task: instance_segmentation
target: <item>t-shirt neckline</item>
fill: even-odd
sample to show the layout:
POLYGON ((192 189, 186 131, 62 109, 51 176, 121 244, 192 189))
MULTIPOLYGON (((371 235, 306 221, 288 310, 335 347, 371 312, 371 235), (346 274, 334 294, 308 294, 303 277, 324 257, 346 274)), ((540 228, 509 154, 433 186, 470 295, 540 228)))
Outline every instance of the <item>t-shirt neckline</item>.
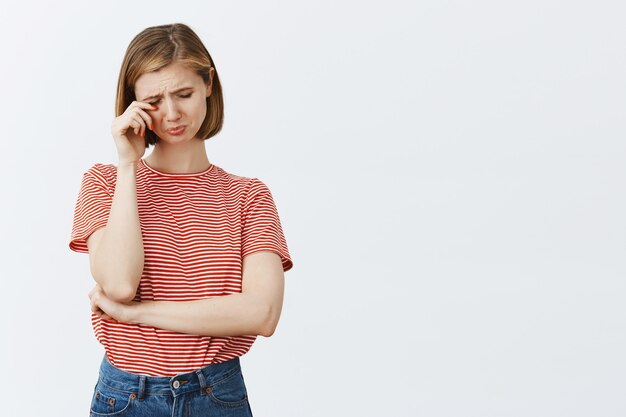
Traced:
POLYGON ((214 168, 214 164, 210 163, 209 167, 204 170, 199 172, 187 173, 179 173, 165 172, 157 169, 150 166, 145 162, 143 158, 140 158, 140 162, 143 167, 157 175, 161 176, 172 177, 194 177, 201 176, 209 172, 214 168))

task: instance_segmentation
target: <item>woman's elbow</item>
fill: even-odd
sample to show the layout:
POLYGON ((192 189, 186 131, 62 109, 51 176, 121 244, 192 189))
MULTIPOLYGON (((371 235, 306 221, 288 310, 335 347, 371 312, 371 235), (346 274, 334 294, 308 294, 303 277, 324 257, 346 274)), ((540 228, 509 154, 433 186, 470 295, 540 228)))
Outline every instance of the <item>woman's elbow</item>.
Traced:
POLYGON ((280 309, 270 305, 266 307, 266 313, 264 316, 265 318, 261 324, 261 327, 259 333, 262 336, 267 337, 271 337, 274 333, 277 327, 280 315, 280 309))
POLYGON ((121 303, 128 303, 134 299, 136 294, 136 291, 130 288, 123 289, 118 286, 114 286, 113 288, 103 288, 103 292, 104 291, 107 297, 114 301, 121 303))

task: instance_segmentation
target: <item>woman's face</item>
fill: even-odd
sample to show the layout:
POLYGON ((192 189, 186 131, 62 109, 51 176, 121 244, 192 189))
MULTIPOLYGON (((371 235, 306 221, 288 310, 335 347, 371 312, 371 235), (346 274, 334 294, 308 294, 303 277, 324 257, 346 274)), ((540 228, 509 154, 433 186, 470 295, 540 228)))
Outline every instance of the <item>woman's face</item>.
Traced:
POLYGON ((161 140, 172 143, 178 143, 187 141, 195 137, 203 122, 207 111, 206 97, 210 96, 214 69, 211 68, 210 76, 211 81, 207 87, 200 75, 179 63, 173 63, 157 71, 143 74, 138 79, 135 85, 135 95, 138 101, 144 101, 158 106, 155 110, 146 110, 152 119, 152 129, 161 140), (171 130, 175 128, 183 128, 178 130, 171 130))

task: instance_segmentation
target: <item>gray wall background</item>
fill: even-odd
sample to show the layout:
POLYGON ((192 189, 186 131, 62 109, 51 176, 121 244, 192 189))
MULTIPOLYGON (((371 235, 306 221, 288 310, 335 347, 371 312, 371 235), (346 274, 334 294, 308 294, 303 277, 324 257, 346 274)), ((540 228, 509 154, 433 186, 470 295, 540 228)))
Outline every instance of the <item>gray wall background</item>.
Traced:
POLYGON ((624 4, 616 1, 467 1, 163 2, 41 2, 4 0, 0 6, 2 190, 0 216, 3 238, 0 367, 4 415, 86 415, 104 348, 93 337, 87 293, 93 286, 86 256, 68 250, 73 211, 82 173, 95 162, 118 163, 110 131, 116 82, 123 54, 131 38, 147 26, 183 21, 197 31, 214 58, 224 88, 226 116, 223 132, 206 143, 209 159, 234 174, 261 178, 273 191, 295 268, 286 273, 285 305, 278 329, 271 338, 260 337, 241 361, 254 415, 259 417, 300 416, 624 416, 626 380, 625 236, 626 230, 624 107, 626 66, 624 4))

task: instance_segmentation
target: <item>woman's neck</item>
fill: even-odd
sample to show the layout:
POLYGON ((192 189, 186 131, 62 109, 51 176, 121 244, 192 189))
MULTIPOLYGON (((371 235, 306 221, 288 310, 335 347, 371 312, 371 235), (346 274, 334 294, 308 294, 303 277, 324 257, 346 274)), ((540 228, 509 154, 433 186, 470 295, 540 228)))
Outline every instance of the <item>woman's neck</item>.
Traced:
POLYGON ((171 145, 167 146, 159 146, 160 143, 156 144, 151 154, 143 159, 150 167, 164 172, 179 173, 191 173, 205 171, 211 164, 208 159, 204 145, 204 141, 199 141, 198 145, 190 146, 185 149, 171 145))

